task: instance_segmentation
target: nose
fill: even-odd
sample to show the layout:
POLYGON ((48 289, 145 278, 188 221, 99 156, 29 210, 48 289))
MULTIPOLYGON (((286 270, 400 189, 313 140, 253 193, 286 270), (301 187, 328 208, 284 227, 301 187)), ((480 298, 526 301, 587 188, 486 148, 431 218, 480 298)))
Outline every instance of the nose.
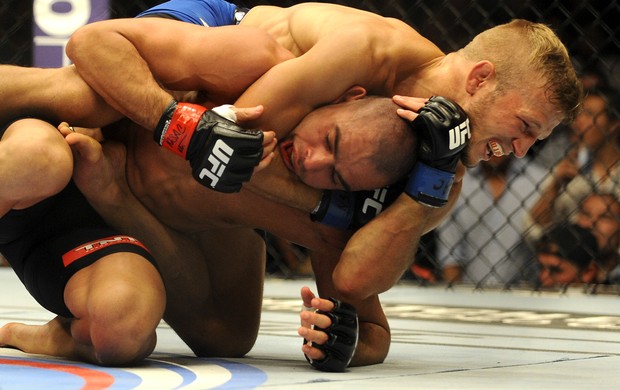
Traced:
POLYGON ((537 139, 531 137, 524 139, 517 139, 513 140, 512 145, 513 152, 516 157, 521 158, 525 157, 530 148, 533 146, 537 139))
POLYGON ((303 162, 303 167, 305 171, 310 172, 320 170, 329 165, 333 163, 333 158, 331 154, 319 148, 315 148, 307 154, 303 162))

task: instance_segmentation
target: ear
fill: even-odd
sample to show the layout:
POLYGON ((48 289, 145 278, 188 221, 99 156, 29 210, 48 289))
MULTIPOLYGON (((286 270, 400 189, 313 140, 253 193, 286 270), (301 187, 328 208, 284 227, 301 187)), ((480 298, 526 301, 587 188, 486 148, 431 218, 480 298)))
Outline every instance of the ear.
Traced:
POLYGON ((466 80, 466 89, 469 94, 472 95, 485 85, 494 80, 495 76, 495 67, 493 63, 489 61, 485 60, 476 63, 472 68, 469 73, 466 80))
POLYGON ((331 103, 339 103, 346 102, 363 98, 366 96, 367 92, 365 88, 360 86, 354 86, 350 88, 331 103))

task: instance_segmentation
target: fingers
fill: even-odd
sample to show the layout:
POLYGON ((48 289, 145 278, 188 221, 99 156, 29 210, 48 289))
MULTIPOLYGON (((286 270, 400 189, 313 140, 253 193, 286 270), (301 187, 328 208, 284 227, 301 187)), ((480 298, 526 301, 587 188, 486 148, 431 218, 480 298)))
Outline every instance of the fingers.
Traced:
POLYGON ((397 114, 402 118, 406 120, 411 121, 415 119, 418 114, 416 113, 419 109, 423 107, 427 99, 423 98, 410 97, 406 96, 396 95, 391 99, 398 105, 402 107, 402 108, 397 109, 397 114))
POLYGON ((304 309, 300 312, 301 327, 298 328, 298 334, 307 341, 302 347, 302 352, 310 358, 314 360, 321 360, 325 358, 324 352, 314 347, 313 344, 323 345, 329 340, 329 336, 324 332, 315 328, 320 328, 325 329, 329 328, 332 324, 330 317, 317 311, 318 310, 325 312, 333 311, 334 305, 331 301, 317 297, 309 287, 302 287, 301 293, 304 309))
MULTIPOLYGON (((311 359, 314 360, 323 360, 326 356, 324 352, 318 349, 313 346, 313 342, 308 340, 307 338, 304 338, 308 341, 302 345, 302 353, 303 353, 311 359)), ((304 328, 299 328, 302 329, 306 329, 304 328)))
POLYGON ((275 153, 274 152, 277 145, 277 140, 275 136, 275 132, 271 131, 264 131, 263 134, 263 154, 261 160, 254 170, 254 173, 258 172, 270 165, 275 157, 275 153))
POLYGON ((262 115, 263 111, 263 105, 259 105, 254 107, 248 108, 238 108, 233 106, 232 108, 235 112, 237 117, 237 123, 241 124, 242 122, 254 120, 258 118, 262 115))
POLYGON ((315 360, 321 360, 325 358, 324 352, 314 347, 313 344, 322 345, 328 342, 329 338, 328 334, 323 331, 315 329, 318 328, 316 327, 325 329, 332 325, 331 319, 325 315, 310 311, 302 311, 300 315, 302 326, 298 328, 298 334, 306 340, 306 342, 302 347, 302 352, 312 359, 315 360))
POLYGON ((302 326, 298 328, 298 334, 306 340, 306 342, 302 347, 302 352, 312 359, 315 360, 321 360, 325 358, 324 352, 312 346, 315 344, 322 345, 328 342, 329 336, 324 332, 315 328, 328 328, 331 324, 330 318, 325 315, 310 311, 302 311, 300 315, 301 318, 302 326))
MULTIPOLYGON (((301 311, 300 316, 302 322, 309 323, 320 328, 328 328, 332 324, 331 320, 328 316, 324 314, 320 314, 319 312, 307 311, 301 311)), ((319 332, 322 333, 324 332, 319 332)))
POLYGON ((424 98, 404 96, 398 95, 394 95, 392 99, 398 105, 406 109, 417 111, 424 106, 428 99, 424 98))
POLYGON ((315 295, 309 287, 305 286, 301 288, 301 296, 303 301, 303 305, 306 307, 312 307, 312 301, 315 297, 315 295))
POLYGON ((263 152, 263 157, 259 163, 254 169, 254 173, 256 173, 264 169, 269 166, 275 157, 275 152, 271 152, 266 155, 263 152))
POLYGON ((271 152, 276 147, 274 142, 278 143, 277 142, 276 136, 274 131, 263 131, 263 147, 266 148, 272 146, 271 152))

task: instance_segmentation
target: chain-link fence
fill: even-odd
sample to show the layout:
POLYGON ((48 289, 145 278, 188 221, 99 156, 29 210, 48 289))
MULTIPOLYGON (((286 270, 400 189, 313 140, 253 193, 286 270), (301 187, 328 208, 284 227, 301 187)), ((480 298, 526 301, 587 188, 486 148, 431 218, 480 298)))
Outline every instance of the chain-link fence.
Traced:
MULTIPOLYGON (((423 238, 421 248, 406 278, 427 283, 471 283, 476 286, 509 288, 523 285, 533 288, 565 286, 580 280, 590 286, 615 285, 620 279, 618 264, 618 248, 620 244, 620 208, 617 196, 609 197, 603 194, 619 194, 620 168, 618 147, 620 70, 620 40, 619 36, 620 4, 617 0, 477 0, 367 0, 363 1, 329 1, 402 19, 447 52, 460 48, 480 31, 515 18, 523 18, 551 25, 565 43, 590 95, 584 105, 584 111, 573 125, 558 129, 550 139, 535 146, 528 158, 519 160, 508 158, 492 161, 468 172, 461 198, 455 212, 440 228, 423 238), (550 225, 567 220, 593 233, 600 250, 596 253, 586 245, 588 234, 572 227, 555 235, 544 234, 550 225), (558 256, 570 261, 558 262, 558 256)), ((97 17, 130 17, 162 1, 36 0, 32 3, 15 0, 4 0, 0 6, 0 62, 24 65, 34 65, 33 53, 36 45, 62 46, 61 41, 35 35, 50 35, 50 26, 42 27, 37 21, 36 7, 47 7, 60 14, 69 10, 82 12, 84 22, 91 21, 95 11, 101 13, 97 17), (96 4, 106 3, 106 11, 97 9, 96 4)), ((249 7, 263 4, 290 6, 300 1, 244 1, 237 4, 249 7)))

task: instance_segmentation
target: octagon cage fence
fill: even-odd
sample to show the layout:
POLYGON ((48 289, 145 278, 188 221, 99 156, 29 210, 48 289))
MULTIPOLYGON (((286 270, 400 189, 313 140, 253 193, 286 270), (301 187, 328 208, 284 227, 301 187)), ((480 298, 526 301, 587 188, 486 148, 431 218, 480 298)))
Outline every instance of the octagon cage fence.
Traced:
MULTIPOLYGON (((477 289, 523 289, 531 291, 566 292, 569 287, 583 293, 618 294, 620 271, 618 251, 620 244, 620 208, 618 204, 620 169, 619 137, 620 133, 620 41, 619 37, 620 3, 616 0, 379 0, 336 1, 331 2, 369 11, 385 16, 401 19, 435 43, 445 52, 455 51, 484 29, 518 18, 544 23, 554 29, 567 47, 588 96, 584 102, 584 110, 573 124, 559 127, 550 138, 536 144, 524 159, 508 158, 468 170, 463 193, 455 210, 443 225, 422 238, 418 252, 410 268, 403 276, 402 283, 471 287, 477 289), (545 211, 560 223, 573 223, 587 227, 599 241, 599 253, 589 252, 594 260, 587 269, 581 266, 571 280, 542 281, 562 271, 556 266, 541 266, 536 254, 542 232, 550 226, 535 218, 535 209, 541 209, 541 198, 545 211), (557 166, 566 163, 567 159, 580 166, 579 174, 590 178, 591 192, 607 199, 606 209, 596 213, 586 208, 587 197, 569 199, 570 208, 554 211, 562 195, 570 195, 566 189, 572 181, 559 177, 557 166), (551 181, 561 184, 558 196, 550 200, 543 197, 551 181), (598 162, 605 157, 604 174, 596 176, 587 174, 598 162), (604 105, 586 104, 593 95, 604 105), (595 143, 586 140, 590 136, 599 140, 595 143), (596 272, 588 273, 593 266, 596 272)), ((26 66, 43 66, 37 60, 37 47, 48 45, 60 50, 73 29, 92 20, 90 13, 103 13, 105 18, 130 17, 161 2, 156 0, 36 0, 32 1, 4 0, 0 5, 0 58, 2 63, 26 66), (54 15, 78 11, 85 13, 73 27, 53 22, 54 15)), ((240 6, 274 5, 286 7, 300 2, 296 1, 237 1, 240 6)), ((573 248, 567 257, 579 257, 574 253, 590 249, 577 239, 562 245, 573 248)), ((279 268, 288 276, 293 275, 280 261, 279 268)))

